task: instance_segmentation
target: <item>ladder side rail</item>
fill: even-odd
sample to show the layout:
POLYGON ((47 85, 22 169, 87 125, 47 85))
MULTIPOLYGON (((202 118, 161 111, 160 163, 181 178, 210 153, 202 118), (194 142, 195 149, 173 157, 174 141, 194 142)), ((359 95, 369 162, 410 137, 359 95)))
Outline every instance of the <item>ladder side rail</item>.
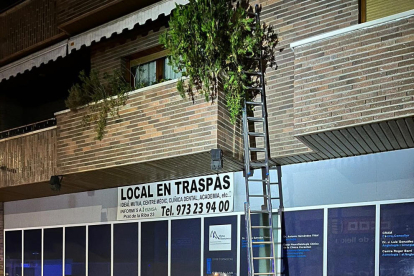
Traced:
POLYGON ((253 253, 252 234, 251 227, 250 210, 250 206, 248 202, 245 202, 245 215, 246 235, 247 242, 248 264, 248 275, 250 276, 254 276, 254 264, 253 253))

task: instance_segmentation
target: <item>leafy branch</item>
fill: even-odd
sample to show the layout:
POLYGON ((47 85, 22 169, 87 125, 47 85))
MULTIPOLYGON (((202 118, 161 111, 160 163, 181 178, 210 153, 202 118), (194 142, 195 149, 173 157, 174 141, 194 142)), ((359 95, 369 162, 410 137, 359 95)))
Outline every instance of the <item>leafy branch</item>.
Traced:
POLYGON ((94 122, 95 125, 96 139, 101 140, 103 139, 108 118, 111 117, 119 116, 119 108, 125 104, 128 97, 128 92, 134 90, 128 82, 127 82, 119 71, 115 71, 111 74, 104 73, 102 77, 100 75, 97 71, 92 70, 88 76, 84 71, 81 71, 79 76, 80 82, 75 84, 70 88, 68 97, 65 102, 66 106, 72 110, 76 110, 81 107, 87 108, 87 112, 82 119, 82 125, 87 126, 94 122))
POLYGON ((170 63, 177 72, 182 72, 182 77, 177 84, 177 89, 183 98, 187 97, 193 101, 196 93, 203 95, 207 101, 215 102, 220 91, 224 92, 227 107, 230 112, 232 124, 240 114, 244 100, 253 100, 259 92, 247 88, 260 86, 260 78, 248 76, 245 72, 251 72, 260 70, 260 63, 255 59, 261 50, 264 70, 269 67, 276 68, 275 56, 278 39, 273 27, 265 24, 259 24, 251 14, 253 9, 246 0, 234 3, 224 0, 190 0, 188 5, 177 5, 169 22, 169 29, 160 36, 160 43, 170 51, 169 57, 170 63))

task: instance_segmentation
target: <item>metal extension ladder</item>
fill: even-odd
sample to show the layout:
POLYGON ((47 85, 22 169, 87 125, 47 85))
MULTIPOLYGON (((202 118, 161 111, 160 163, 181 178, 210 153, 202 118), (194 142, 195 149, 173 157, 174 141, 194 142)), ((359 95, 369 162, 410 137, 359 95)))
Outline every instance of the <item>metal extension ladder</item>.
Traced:
MULTIPOLYGON (((245 175, 246 193, 245 213, 249 276, 264 275, 276 275, 277 271, 276 252, 275 243, 273 235, 274 227, 272 212, 272 201, 278 200, 279 204, 279 218, 283 207, 283 203, 281 181, 281 170, 280 166, 276 166, 277 172, 277 182, 270 182, 270 165, 269 161, 270 157, 269 140, 264 76, 265 70, 262 58, 262 52, 260 49, 260 53, 253 58, 258 62, 257 71, 253 72, 244 72, 247 76, 256 77, 258 81, 254 87, 248 87, 247 90, 253 90, 258 92, 256 98, 261 98, 254 101, 245 101, 243 111, 244 164, 245 175), (276 197, 272 197, 271 192, 272 185, 277 185, 279 195, 276 197), (254 174, 255 170, 261 170, 261 178, 254 174), (257 207, 250 208, 253 200, 257 207), (259 208, 257 206, 257 200, 261 204, 259 208), (260 148, 255 145, 260 143, 260 148), (266 237, 259 239, 256 237, 266 237)), ((256 24, 260 24, 260 13, 259 8, 256 4, 254 15, 252 12, 250 16, 255 16, 256 24)), ((280 225, 278 231, 280 236, 280 225)))

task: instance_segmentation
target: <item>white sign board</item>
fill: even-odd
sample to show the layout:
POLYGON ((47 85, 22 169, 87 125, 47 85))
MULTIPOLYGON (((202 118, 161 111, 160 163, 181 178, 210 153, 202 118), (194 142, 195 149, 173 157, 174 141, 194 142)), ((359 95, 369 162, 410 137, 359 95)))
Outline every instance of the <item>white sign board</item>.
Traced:
POLYGON ((231 224, 227 224, 229 225, 210 225, 209 228, 209 251, 230 251, 231 249, 231 224))
POLYGON ((213 175, 178 180, 137 185, 118 188, 118 197, 117 220, 123 220, 142 219, 175 216, 182 216, 228 212, 233 211, 233 173, 213 175))

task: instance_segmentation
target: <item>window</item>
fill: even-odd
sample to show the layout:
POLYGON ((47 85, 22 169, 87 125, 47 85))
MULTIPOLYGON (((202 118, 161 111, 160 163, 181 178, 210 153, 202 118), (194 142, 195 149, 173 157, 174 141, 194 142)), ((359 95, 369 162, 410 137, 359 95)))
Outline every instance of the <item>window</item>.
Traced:
POLYGON ((410 0, 360 0, 360 17, 361 15, 360 21, 361 23, 371 21, 377 19, 395 14, 414 9, 414 1, 410 0))
POLYGON ((22 275, 22 232, 20 231, 9 231, 5 233, 5 276, 18 276, 22 275))
POLYGON ((86 273, 86 226, 79 226, 77 227, 67 227, 65 230, 65 276, 84 276, 86 273))
POLYGON ((167 56, 168 51, 164 50, 160 50, 160 47, 155 47, 155 48, 138 53, 130 58, 129 65, 131 77, 131 83, 136 89, 148 86, 165 81, 180 78, 182 74, 175 72, 173 67, 169 65, 169 61, 167 56))

